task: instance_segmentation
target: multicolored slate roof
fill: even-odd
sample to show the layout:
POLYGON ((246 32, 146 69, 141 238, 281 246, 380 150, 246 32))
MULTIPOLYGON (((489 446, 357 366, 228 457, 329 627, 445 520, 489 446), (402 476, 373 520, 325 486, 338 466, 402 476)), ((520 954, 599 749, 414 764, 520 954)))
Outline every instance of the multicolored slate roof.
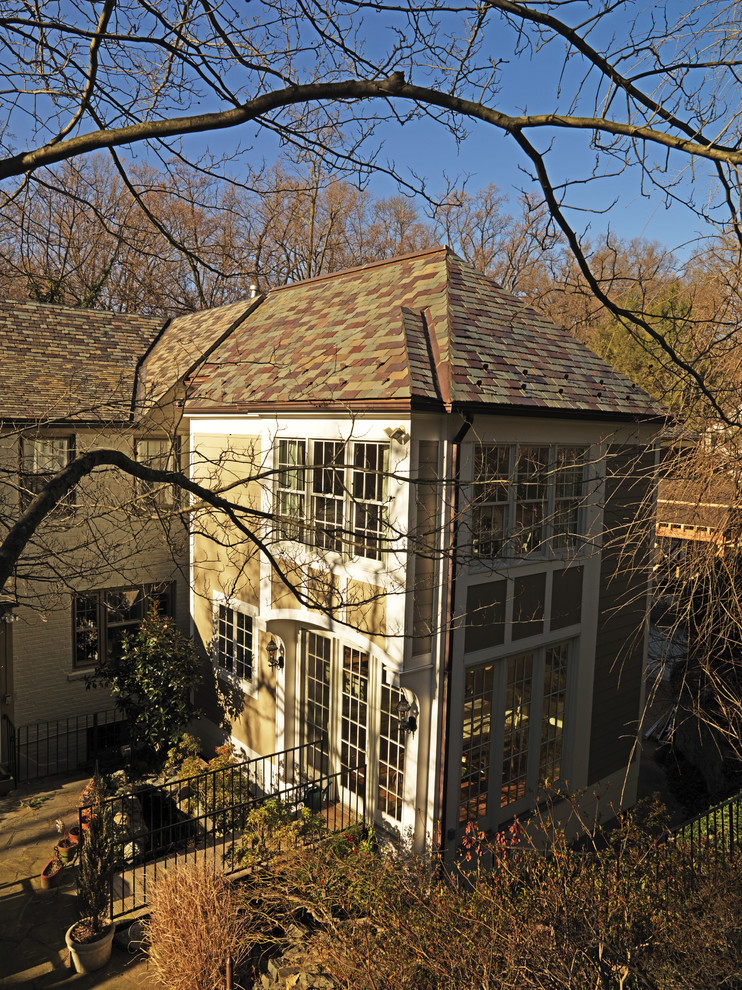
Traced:
POLYGON ((351 410, 477 407, 525 412, 558 411, 563 414, 627 419, 664 418, 665 411, 637 386, 520 299, 503 291, 497 284, 445 248, 438 248, 275 289, 246 316, 203 365, 186 407, 189 412, 215 413, 343 407, 351 410))
POLYGON ((0 367, 0 420, 50 422, 63 419, 78 422, 126 421, 130 415, 138 361, 162 326, 163 320, 26 301, 0 301, 0 346, 3 352, 0 367))
POLYGON ((205 311, 183 315, 168 322, 144 359, 140 375, 140 388, 139 399, 141 405, 157 401, 178 381, 198 369, 199 363, 230 330, 241 322, 259 302, 255 300, 248 300, 205 311))

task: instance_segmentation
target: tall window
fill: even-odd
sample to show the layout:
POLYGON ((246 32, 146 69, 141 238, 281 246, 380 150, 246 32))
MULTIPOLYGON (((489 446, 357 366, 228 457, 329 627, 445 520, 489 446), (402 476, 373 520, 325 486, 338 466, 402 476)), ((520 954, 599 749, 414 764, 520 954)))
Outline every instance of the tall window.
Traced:
POLYGON ((583 530, 583 508, 585 496, 585 448, 576 446, 494 445, 485 444, 476 446, 474 453, 473 499, 471 521, 473 554, 483 559, 491 559, 503 555, 524 556, 549 549, 556 552, 578 548, 583 530))
POLYGON ((404 787, 406 734, 401 730, 397 710, 397 706, 402 697, 402 691, 386 684, 381 684, 381 717, 380 722, 378 788, 377 806, 380 811, 397 821, 401 822, 404 787))
POLYGON ((304 676, 304 740, 309 746, 307 757, 308 766, 316 773, 323 775, 329 774, 330 695, 331 689, 331 641, 326 637, 313 633, 306 633, 303 670, 304 676))
POLYGON ((380 560, 383 554, 386 525, 384 519, 388 450, 387 444, 317 440, 281 440, 278 445, 275 496, 278 535, 283 539, 297 540, 324 550, 347 553, 368 559, 380 560))
MULTIPOLYGON (((26 504, 41 491, 51 478, 69 464, 75 455, 75 447, 74 436, 52 437, 43 436, 39 437, 22 437, 20 452, 20 486, 22 490, 22 503, 26 504)), ((66 496, 64 504, 70 506, 74 501, 74 493, 66 496)))
POLYGON ((74 655, 75 667, 95 666, 99 659, 112 656, 119 652, 125 635, 134 635, 138 630, 142 620, 152 607, 156 607, 161 615, 174 616, 174 584, 96 590, 73 596, 74 655))
POLYGON ((306 515, 305 498, 305 489, 306 445, 304 441, 283 440, 279 442, 278 461, 278 470, 276 486, 276 512, 280 522, 280 534, 282 538, 301 541, 305 540, 303 523, 306 515))
POLYGON ((381 559, 383 544, 383 520, 387 449, 385 445, 374 443, 355 443, 353 449, 352 488, 352 519, 351 526, 354 552, 359 556, 377 560, 381 559))
POLYGON ((542 788, 559 782, 564 776, 563 756, 570 644, 566 641, 545 648, 521 653, 467 670, 463 718, 462 774, 459 819, 461 824, 490 818, 492 826, 500 823, 495 819, 524 810, 542 788))
POLYGON ((250 614, 229 606, 220 604, 217 609, 214 645, 214 661, 217 666, 243 680, 253 680, 253 620, 250 614))
POLYGON ((366 795, 366 772, 368 723, 369 655, 359 650, 346 646, 343 650, 341 725, 341 765, 344 770, 348 768, 343 778, 343 785, 364 799, 366 795))

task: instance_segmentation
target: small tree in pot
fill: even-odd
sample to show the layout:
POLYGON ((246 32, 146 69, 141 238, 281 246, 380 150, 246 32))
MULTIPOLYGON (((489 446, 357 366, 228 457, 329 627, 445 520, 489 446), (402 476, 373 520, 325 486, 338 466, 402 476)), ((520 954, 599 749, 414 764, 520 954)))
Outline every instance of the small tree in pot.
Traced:
POLYGON ((80 973, 90 972, 101 967, 109 960, 115 927, 109 920, 109 913, 113 860, 113 823, 103 804, 104 789, 96 769, 88 833, 80 854, 77 882, 77 902, 80 919, 67 931, 66 942, 76 970, 80 973))

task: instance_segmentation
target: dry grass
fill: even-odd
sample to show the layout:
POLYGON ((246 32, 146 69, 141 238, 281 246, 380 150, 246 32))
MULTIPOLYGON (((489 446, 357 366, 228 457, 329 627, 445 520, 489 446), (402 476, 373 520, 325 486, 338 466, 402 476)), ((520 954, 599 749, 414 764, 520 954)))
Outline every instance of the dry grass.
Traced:
POLYGON ((169 990, 222 990, 225 985, 225 960, 230 954, 237 965, 250 949, 252 939, 249 924, 240 909, 242 900, 238 890, 223 877, 203 868, 176 866, 163 874, 156 883, 151 895, 151 918, 146 927, 149 943, 150 969, 158 983, 169 990))

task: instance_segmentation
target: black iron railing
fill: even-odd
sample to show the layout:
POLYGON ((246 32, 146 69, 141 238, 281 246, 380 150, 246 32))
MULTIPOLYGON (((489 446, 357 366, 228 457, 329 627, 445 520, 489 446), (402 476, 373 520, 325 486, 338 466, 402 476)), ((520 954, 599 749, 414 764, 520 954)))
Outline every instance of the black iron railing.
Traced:
POLYGON ((14 777, 18 783, 56 774, 66 773, 94 766, 96 762, 104 769, 113 769, 123 765, 122 748, 128 741, 128 724, 118 709, 110 709, 100 712, 19 726, 12 731, 8 747, 12 755, 14 777))
MULTIPOLYGON (((271 801, 279 802, 283 813, 300 817, 304 809, 321 819, 323 832, 338 832, 365 821, 365 799, 347 788, 349 775, 364 776, 365 766, 347 768, 335 774, 315 774, 307 761, 319 746, 317 742, 182 778, 152 784, 106 799, 103 812, 116 824, 114 859, 116 865, 111 893, 111 918, 146 907, 151 886, 161 872, 176 863, 191 862, 230 874, 242 868, 239 852, 243 831, 249 825, 251 812, 271 801)), ((310 841, 317 836, 317 830, 297 830, 292 841, 310 841)), ((85 809, 80 809, 80 827, 84 829, 85 809)))

